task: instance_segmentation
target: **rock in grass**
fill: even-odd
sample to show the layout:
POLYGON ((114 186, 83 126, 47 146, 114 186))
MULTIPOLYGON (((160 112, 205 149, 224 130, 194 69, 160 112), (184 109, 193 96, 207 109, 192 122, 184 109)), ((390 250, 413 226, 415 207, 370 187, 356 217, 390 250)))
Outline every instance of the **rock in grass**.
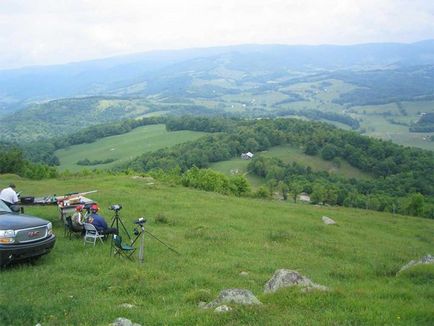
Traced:
POLYGON ((203 301, 201 301, 198 303, 198 307, 201 308, 206 309, 207 303, 203 301))
POLYGON ((125 308, 130 309, 135 307, 135 305, 127 303, 124 303, 120 305, 121 308, 125 308))
POLYGON ((271 293, 275 292, 279 289, 284 287, 299 286, 303 288, 303 291, 320 290, 329 290, 325 286, 313 283, 310 279, 300 274, 296 271, 284 269, 280 269, 275 272, 273 276, 270 280, 266 282, 264 289, 264 293, 271 293))
POLYGON ((132 323, 132 321, 126 318, 120 317, 119 317, 110 325, 115 326, 141 326, 141 325, 136 323, 132 323))
POLYGON ((322 216, 322 220, 325 224, 330 225, 338 224, 334 221, 334 220, 326 216, 322 216))
POLYGON ((434 264, 434 256, 433 256, 429 254, 425 256, 418 260, 412 260, 401 268, 397 274, 398 274, 404 271, 417 265, 424 264, 434 264))
POLYGON ((222 304, 227 304, 231 303, 247 305, 262 304, 253 294, 250 290, 242 289, 226 289, 221 291, 218 297, 214 300, 203 307, 206 308, 213 308, 218 306, 222 304))
POLYGON ((228 312, 232 310, 233 309, 226 305, 220 305, 222 306, 218 306, 217 309, 216 307, 214 311, 220 313, 228 312))

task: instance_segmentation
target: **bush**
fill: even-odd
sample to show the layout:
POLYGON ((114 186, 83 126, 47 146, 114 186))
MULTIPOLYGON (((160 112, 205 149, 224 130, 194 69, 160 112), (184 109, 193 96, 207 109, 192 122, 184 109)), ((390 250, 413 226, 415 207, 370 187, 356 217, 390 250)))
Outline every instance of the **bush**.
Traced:
POLYGON ((167 224, 169 223, 169 219, 163 214, 162 213, 158 213, 155 218, 155 220, 154 218, 155 223, 160 224, 167 224))
POLYGON ((290 239, 290 234, 286 231, 270 231, 269 236, 268 234, 268 239, 272 241, 280 242, 282 241, 286 241, 290 239))
POLYGON ((254 193, 254 197, 259 198, 263 198, 263 199, 271 197, 270 196, 268 189, 264 186, 262 186, 254 193))

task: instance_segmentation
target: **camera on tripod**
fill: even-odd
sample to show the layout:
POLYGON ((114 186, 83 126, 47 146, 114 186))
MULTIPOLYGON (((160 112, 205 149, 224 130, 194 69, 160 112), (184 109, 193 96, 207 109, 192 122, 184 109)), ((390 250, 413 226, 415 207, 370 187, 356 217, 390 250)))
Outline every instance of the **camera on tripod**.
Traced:
POLYGON ((122 209, 122 205, 118 204, 113 204, 115 205, 111 205, 109 208, 109 210, 113 210, 113 211, 117 212, 122 209))
POLYGON ((143 224, 145 224, 147 220, 143 217, 141 217, 135 221, 134 220, 134 224, 138 224, 137 225, 143 226, 143 224))

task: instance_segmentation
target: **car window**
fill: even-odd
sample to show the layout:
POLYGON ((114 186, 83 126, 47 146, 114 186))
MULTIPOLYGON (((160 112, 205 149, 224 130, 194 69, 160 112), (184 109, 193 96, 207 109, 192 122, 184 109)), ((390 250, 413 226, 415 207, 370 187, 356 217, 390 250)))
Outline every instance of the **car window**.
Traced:
POLYGON ((0 201, 0 212, 6 212, 11 213, 11 211, 9 207, 1 200, 0 201))

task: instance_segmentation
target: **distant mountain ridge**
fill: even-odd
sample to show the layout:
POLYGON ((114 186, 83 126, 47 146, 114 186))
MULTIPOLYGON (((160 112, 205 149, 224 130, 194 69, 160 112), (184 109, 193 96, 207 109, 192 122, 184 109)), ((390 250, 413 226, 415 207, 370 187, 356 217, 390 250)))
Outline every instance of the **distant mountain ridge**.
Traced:
POLYGON ((44 100, 67 97, 82 96, 104 95, 114 90, 138 83, 167 70, 194 70, 197 65, 209 68, 214 62, 225 62, 228 68, 241 71, 264 70, 273 72, 288 69, 299 71, 322 69, 332 70, 337 69, 360 69, 368 67, 378 67, 434 64, 434 39, 410 44, 390 43, 378 43, 341 46, 337 45, 245 45, 197 49, 156 51, 60 65, 30 67, 8 70, 0 70, 0 101, 4 107, 31 100, 44 100))

